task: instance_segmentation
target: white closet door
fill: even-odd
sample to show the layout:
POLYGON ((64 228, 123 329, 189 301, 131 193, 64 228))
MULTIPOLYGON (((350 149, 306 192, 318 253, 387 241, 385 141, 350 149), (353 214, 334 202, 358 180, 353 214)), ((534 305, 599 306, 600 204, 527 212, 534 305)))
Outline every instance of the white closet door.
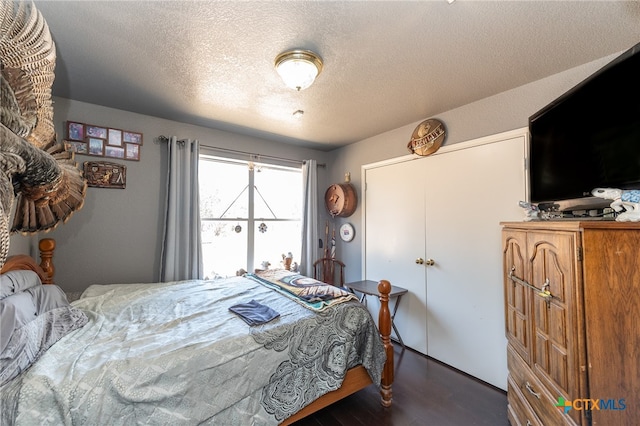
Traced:
POLYGON ((428 355, 505 390, 507 371, 503 299, 501 233, 500 222, 507 220, 522 220, 523 213, 517 202, 525 199, 524 161, 525 137, 521 137, 472 147, 439 155, 429 159, 426 169, 426 257, 434 260, 436 265, 428 266, 427 287, 427 326, 428 355))
MULTIPOLYGON (((364 168, 365 195, 364 214, 365 235, 363 261, 365 279, 389 279, 391 283, 408 289, 396 317, 396 324, 406 345, 493 385, 506 390, 507 373, 504 319, 500 221, 522 220, 524 214, 517 201, 526 200, 526 187, 524 161, 526 154, 526 131, 517 131, 443 148, 436 154, 428 157, 391 164, 372 165, 364 168), (417 257, 435 260, 433 266, 415 264, 417 257)), ((369 297, 370 310, 375 313, 378 306, 375 298, 369 297)))
MULTIPOLYGON (((424 210, 424 161, 414 160, 369 169, 365 171, 366 190, 365 235, 364 278, 377 281, 384 279, 388 280, 394 285, 406 288, 410 291, 403 296, 395 319, 395 323, 406 345, 422 353, 427 354, 427 339, 425 323, 426 315, 426 271, 424 267, 415 263, 416 258, 424 256, 425 231, 424 210)), ((368 297, 369 310, 373 313, 378 312, 379 302, 376 297, 368 297)))

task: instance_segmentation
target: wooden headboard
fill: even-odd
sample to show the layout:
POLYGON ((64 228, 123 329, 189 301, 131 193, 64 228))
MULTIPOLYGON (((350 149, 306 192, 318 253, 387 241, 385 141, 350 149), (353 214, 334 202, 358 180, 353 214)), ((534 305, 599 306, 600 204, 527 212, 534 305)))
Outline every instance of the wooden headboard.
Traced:
POLYGON ((4 264, 0 271, 0 274, 14 270, 32 270, 38 274, 43 284, 53 284, 53 281, 55 270, 52 260, 55 247, 55 240, 50 238, 46 238, 39 241, 40 260, 41 258, 39 265, 31 256, 25 255, 14 255, 9 257, 4 264))

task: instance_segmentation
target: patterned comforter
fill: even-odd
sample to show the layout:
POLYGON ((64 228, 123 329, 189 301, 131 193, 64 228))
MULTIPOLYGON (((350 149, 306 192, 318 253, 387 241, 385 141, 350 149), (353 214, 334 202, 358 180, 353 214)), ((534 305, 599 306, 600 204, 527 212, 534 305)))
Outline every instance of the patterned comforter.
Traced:
POLYGON ((356 301, 341 303, 321 312, 312 311, 255 280, 238 277, 220 281, 188 281, 158 284, 130 284, 91 286, 74 305, 87 313, 90 323, 59 340, 29 369, 0 389, 2 416, 0 424, 109 425, 117 424, 190 425, 194 424, 275 425, 326 393, 340 387, 346 370, 361 363, 366 368, 374 383, 379 383, 386 354, 369 311, 356 301), (279 317, 265 324, 251 327, 229 310, 232 305, 254 300, 277 311, 279 317))

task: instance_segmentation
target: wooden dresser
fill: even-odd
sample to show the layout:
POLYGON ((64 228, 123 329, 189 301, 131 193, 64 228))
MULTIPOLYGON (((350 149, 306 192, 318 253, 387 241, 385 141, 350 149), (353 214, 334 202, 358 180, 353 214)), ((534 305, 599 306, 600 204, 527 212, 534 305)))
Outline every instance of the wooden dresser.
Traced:
POLYGON ((592 425, 597 426, 640 425, 640 223, 624 223, 609 221, 551 221, 547 222, 502 222, 506 337, 508 342, 508 416, 512 425, 592 425))

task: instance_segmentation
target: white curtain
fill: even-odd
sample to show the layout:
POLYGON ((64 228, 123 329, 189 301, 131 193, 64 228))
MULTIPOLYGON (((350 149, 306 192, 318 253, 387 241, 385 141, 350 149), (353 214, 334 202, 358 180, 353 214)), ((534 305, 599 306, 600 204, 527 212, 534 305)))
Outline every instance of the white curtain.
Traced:
POLYGON ((303 275, 309 276, 313 276, 313 263, 318 257, 318 206, 317 183, 317 164, 316 160, 306 160, 303 165, 302 169, 303 181, 303 207, 302 230, 302 240, 301 261, 300 270, 303 275))
POLYGON ((199 142, 195 140, 179 140, 174 135, 168 139, 168 170, 163 243, 162 248, 160 278, 162 282, 192 279, 203 279, 203 267, 201 247, 198 174, 199 152, 199 142))

